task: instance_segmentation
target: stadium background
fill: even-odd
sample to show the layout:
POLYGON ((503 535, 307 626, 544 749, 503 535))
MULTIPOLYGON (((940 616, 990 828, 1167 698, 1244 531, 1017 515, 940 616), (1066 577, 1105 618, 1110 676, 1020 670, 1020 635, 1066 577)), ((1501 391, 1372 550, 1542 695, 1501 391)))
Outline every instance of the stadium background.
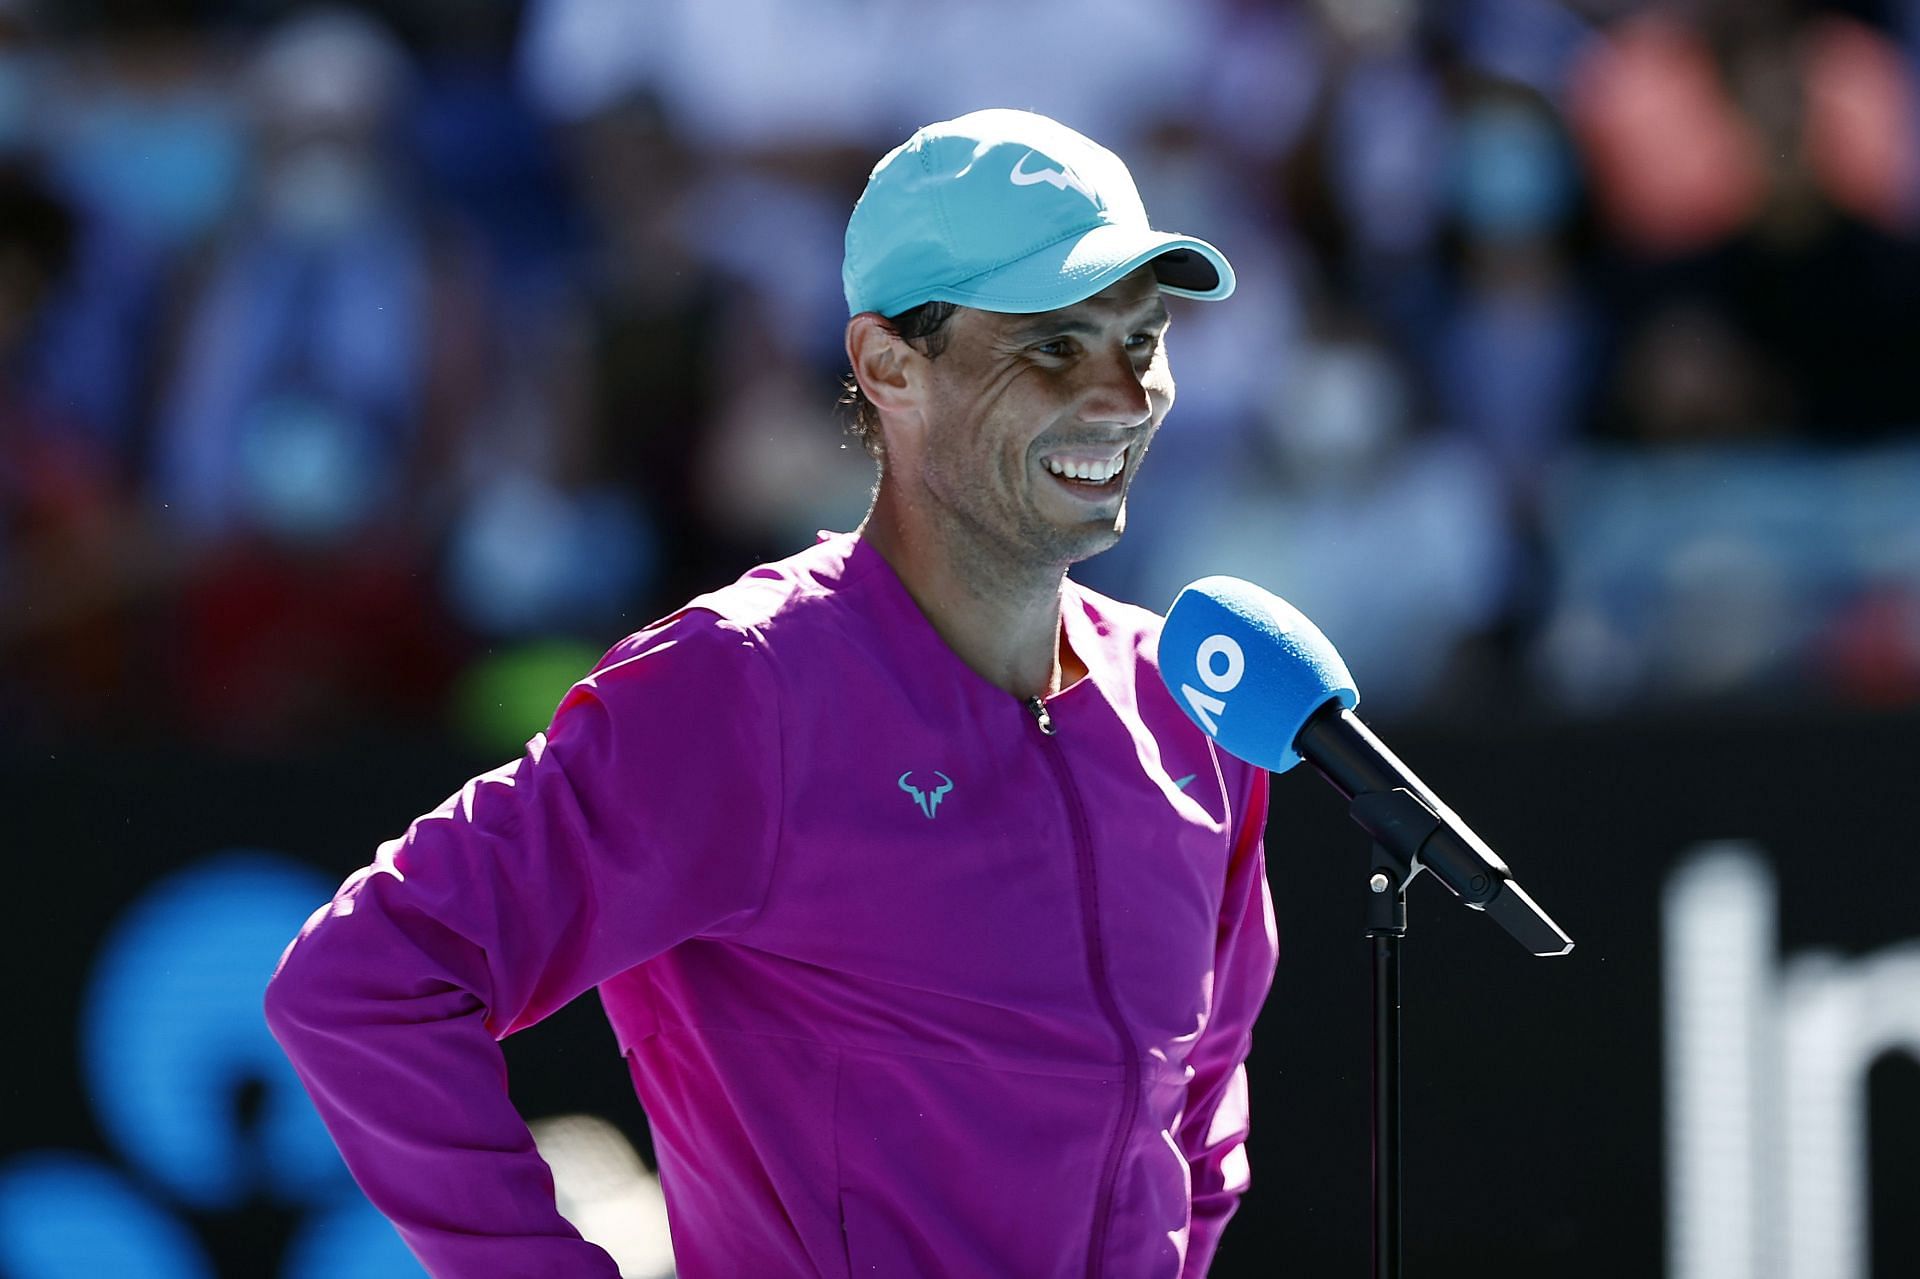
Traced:
MULTIPOLYGON (((1182 390, 1118 550, 1085 566, 1090 584, 1161 607, 1192 576, 1235 572, 1285 594, 1329 631, 1361 683, 1364 714, 1496 846, 1581 944, 1566 961, 1535 961, 1419 883, 1409 958, 1408 1254, 1414 1272, 1890 1277, 1916 1269, 1900 1210, 1920 1187, 1920 981, 1910 981, 1913 761, 1920 760, 1920 4, 1582 0, 956 4, 937 9, 871 0, 421 0, 324 10, 262 0, 0 0, 0 833, 10 888, 0 959, 16 993, 0 1143, 0 1274, 202 1276, 408 1274, 389 1230, 362 1207, 253 1016, 266 970, 307 909, 379 842, 540 726, 562 687, 613 641, 694 591, 860 517, 872 472, 840 427, 839 230, 870 164, 918 123, 989 103, 1046 110, 1127 155, 1155 220, 1220 243, 1243 279, 1227 306, 1179 308, 1170 344, 1182 390), (1777 930, 1686 906, 1687 866, 1777 900, 1777 930), (1754 982, 1686 1002, 1677 972, 1719 948, 1754 982), (1752 1084, 1745 1111, 1676 1106, 1688 1071, 1752 1084), (1833 1109, 1795 1092, 1813 1044, 1830 1048, 1833 1109), (1822 1157, 1856 1169, 1821 1197, 1797 1192, 1822 1157), (1688 858, 1714 840, 1749 841, 1709 865, 1688 858)), ((1286 955, 1255 1050, 1255 1184, 1216 1273, 1350 1273, 1365 1262, 1366 984, 1356 837, 1311 778, 1280 780, 1270 838, 1286 955)), ((585 1218, 613 1223, 633 1275, 658 1273, 638 1111, 590 1000, 509 1043, 515 1090, 585 1218)))

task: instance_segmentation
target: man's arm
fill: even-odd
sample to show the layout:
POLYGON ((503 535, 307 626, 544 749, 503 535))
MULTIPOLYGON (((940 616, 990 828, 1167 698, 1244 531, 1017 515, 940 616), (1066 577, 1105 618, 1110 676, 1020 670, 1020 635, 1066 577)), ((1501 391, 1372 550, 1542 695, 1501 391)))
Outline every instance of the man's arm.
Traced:
POLYGON ((773 675, 751 636, 696 612, 627 642, 569 695, 521 760, 476 779, 355 873, 291 944, 266 992, 267 1017, 359 1183, 436 1276, 617 1276, 611 1258, 581 1239, 556 1210, 551 1175, 508 1095, 499 1038, 542 1019, 597 983, 694 935, 723 935, 750 922, 766 890, 779 829, 781 753, 773 675))
POLYGON ((1244 1144, 1248 1131, 1247 1080, 1244 1063, 1250 1047, 1252 1028, 1271 984, 1277 952, 1276 926, 1264 868, 1263 837, 1267 814, 1268 774, 1262 769, 1240 765, 1246 783, 1234 797, 1236 825, 1215 949, 1213 998, 1208 1023, 1188 1059, 1194 1072, 1178 1140, 1191 1169, 1192 1219, 1184 1276, 1204 1275, 1226 1224, 1250 1182, 1244 1144))

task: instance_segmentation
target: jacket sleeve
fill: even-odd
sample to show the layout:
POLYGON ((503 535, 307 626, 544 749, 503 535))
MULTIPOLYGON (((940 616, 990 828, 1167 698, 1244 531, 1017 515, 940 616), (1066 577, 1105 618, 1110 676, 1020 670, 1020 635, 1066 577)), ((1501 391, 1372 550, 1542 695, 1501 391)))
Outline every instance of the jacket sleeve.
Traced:
POLYGON ((1265 770, 1245 765, 1237 799, 1238 813, 1216 942, 1212 1007, 1205 1027, 1188 1060, 1195 1073, 1189 1084, 1188 1101, 1178 1137, 1191 1171, 1192 1219, 1184 1277, 1205 1275, 1223 1231, 1250 1181, 1244 1144, 1248 1133, 1248 1094, 1244 1062, 1250 1049, 1252 1028, 1271 984, 1277 957, 1277 932, 1265 871, 1263 844, 1269 784, 1265 770))
POLYGON ((726 935, 750 923, 767 888, 779 829, 781 759, 775 679, 753 636, 705 613, 688 613, 623 643, 563 700, 547 733, 535 737, 519 760, 475 779, 352 876, 291 943, 267 989, 266 1016, 363 1190, 434 1276, 617 1276, 612 1259, 582 1239, 556 1209, 552 1179, 508 1093, 499 1038, 535 1023, 587 989, 689 937, 726 935))

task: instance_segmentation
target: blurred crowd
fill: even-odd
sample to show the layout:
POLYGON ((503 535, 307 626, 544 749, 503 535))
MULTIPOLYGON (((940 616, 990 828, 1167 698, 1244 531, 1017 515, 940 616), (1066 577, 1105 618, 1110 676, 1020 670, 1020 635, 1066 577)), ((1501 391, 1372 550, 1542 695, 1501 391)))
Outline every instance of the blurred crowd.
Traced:
POLYGON ((983 0, 932 7, 881 0, 423 0, 317 7, 266 0, 0 0, 0 720, 29 734, 188 736, 244 748, 295 747, 354 732, 458 730, 494 746, 536 729, 559 689, 616 638, 747 566, 860 520, 873 469, 844 433, 840 233, 869 167, 918 124, 989 104, 1046 111, 1126 156, 1156 222, 1220 244, 1242 279, 1233 302, 1178 309, 1169 345, 1182 392, 1134 497, 1129 537, 1078 574, 1097 587, 1162 608, 1191 577, 1233 572, 1290 597, 1340 645, 1375 713, 1416 717, 1487 698, 1598 715, 1663 701, 1920 703, 1920 0, 1295 0, 983 0))

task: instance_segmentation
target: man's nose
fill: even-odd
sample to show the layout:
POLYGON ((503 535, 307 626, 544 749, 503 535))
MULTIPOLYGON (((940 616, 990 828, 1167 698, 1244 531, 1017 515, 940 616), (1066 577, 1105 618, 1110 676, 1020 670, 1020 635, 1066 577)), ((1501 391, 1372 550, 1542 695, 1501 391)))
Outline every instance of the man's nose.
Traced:
POLYGON ((1093 364, 1088 373, 1092 382, 1080 416, 1086 421, 1134 426, 1147 421, 1152 413, 1151 398, 1144 382, 1144 371, 1136 365, 1131 355, 1123 348, 1110 352, 1093 364))

